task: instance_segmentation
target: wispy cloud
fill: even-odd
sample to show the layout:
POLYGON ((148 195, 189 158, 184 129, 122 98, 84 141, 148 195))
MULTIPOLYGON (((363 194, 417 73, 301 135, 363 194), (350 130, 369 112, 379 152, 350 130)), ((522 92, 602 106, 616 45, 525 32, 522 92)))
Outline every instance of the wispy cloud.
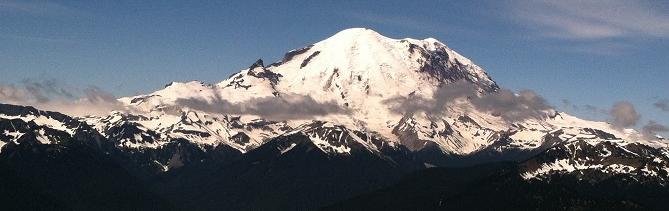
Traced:
POLYGON ((564 43, 560 45, 551 47, 552 48, 560 51, 581 53, 586 54, 598 55, 603 56, 618 55, 638 46, 631 44, 627 42, 605 40, 607 41, 589 41, 585 42, 581 41, 580 42, 564 43))
POLYGON ((579 105, 572 103, 570 100, 564 99, 562 101, 562 108, 564 109, 568 109, 574 111, 579 111, 587 113, 593 115, 608 115, 609 111, 590 104, 579 105))
MULTIPOLYGON (((9 17, 27 18, 26 17, 39 19, 40 21, 57 20, 61 21, 62 20, 68 21, 72 19, 92 17, 91 14, 79 9, 52 1, 40 0, 28 0, 24 1, 10 0, 0 0, 0 18, 9 17)), ((27 34, 24 32, 8 33, 0 34, 0 39, 6 40, 10 40, 14 42, 27 42, 45 44, 76 44, 80 42, 78 40, 52 36, 47 33, 33 33, 27 34)))
POLYGON ((662 99, 664 100, 659 100, 653 104, 656 108, 661 110, 662 111, 669 112, 669 99, 662 99))
POLYGON ((74 88, 52 79, 44 78, 23 79, 20 84, 0 84, 0 103, 34 106, 39 109, 61 112, 70 115, 78 116, 93 115, 106 115, 113 110, 129 111, 129 109, 122 104, 111 94, 98 88, 93 86, 82 89, 74 88))
POLYGON ((550 104, 542 97, 533 91, 529 90, 523 90, 516 93, 507 89, 501 89, 494 93, 490 93, 480 96, 480 89, 471 83, 464 81, 459 81, 454 83, 446 85, 437 89, 433 96, 429 98, 413 94, 407 97, 401 96, 394 97, 383 101, 394 112, 401 114, 413 113, 419 111, 425 112, 431 115, 441 116, 445 115, 447 105, 452 105, 458 98, 466 98, 476 110, 497 116, 508 122, 515 122, 532 118, 538 119, 543 118, 555 111, 550 104))
POLYGON ((654 136, 661 134, 659 133, 664 133, 669 132, 669 127, 666 126, 661 124, 654 121, 649 121, 648 123, 641 128, 642 135, 647 138, 652 139, 656 137, 654 136))
POLYGON ((642 37, 669 38, 669 14, 663 13, 661 9, 655 8, 652 4, 663 3, 660 1, 654 2, 619 0, 595 0, 591 1, 573 0, 563 0, 559 1, 516 1, 511 6, 512 15, 523 23, 545 36, 566 39, 596 39, 642 37))
POLYGON ((0 0, 0 12, 4 12, 21 13, 38 16, 62 16, 79 15, 83 14, 82 11, 51 1, 26 1, 4 0, 0 0))
POLYGON ((48 43, 69 44, 73 44, 79 42, 74 40, 59 38, 54 38, 44 37, 34 36, 20 35, 4 34, 0 34, 0 38, 4 38, 9 39, 20 41, 27 41, 39 43, 48 43))

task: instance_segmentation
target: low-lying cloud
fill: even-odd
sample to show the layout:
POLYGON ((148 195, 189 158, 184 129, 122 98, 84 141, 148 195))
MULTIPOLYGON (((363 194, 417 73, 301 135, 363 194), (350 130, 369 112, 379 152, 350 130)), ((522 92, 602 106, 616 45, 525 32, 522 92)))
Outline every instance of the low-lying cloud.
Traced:
MULTIPOLYGON (((112 94, 97 87, 89 87, 82 89, 71 88, 52 79, 25 79, 19 84, 0 84, 0 103, 31 106, 44 110, 55 111, 74 116, 82 116, 93 115, 102 116, 107 115, 112 111, 140 112, 124 105, 112 94)), ((347 109, 333 101, 320 102, 309 96, 290 94, 284 94, 277 97, 267 97, 253 98, 242 103, 232 103, 219 96, 209 101, 191 98, 177 100, 176 107, 186 107, 207 112, 238 115, 255 115, 270 119, 279 120, 306 119, 333 114, 344 114, 349 113, 347 109)))
POLYGON ((529 118, 540 118, 545 117, 546 112, 553 109, 547 102, 546 100, 535 92, 530 90, 522 90, 517 93, 515 93, 510 90, 502 89, 498 93, 486 95, 482 97, 472 99, 472 103, 480 110, 491 112, 492 114, 500 116, 504 119, 511 122, 523 120, 529 118))
POLYGON ((293 94, 283 94, 276 97, 272 96, 255 98, 239 103, 232 103, 218 95, 214 100, 208 101, 200 99, 190 98, 177 100, 176 105, 180 107, 185 107, 206 112, 237 115, 255 115, 274 120, 310 119, 319 116, 324 116, 332 114, 347 114, 349 110, 333 101, 320 102, 309 96, 293 94))
POLYGON ((612 118, 611 122, 614 126, 623 128, 628 127, 635 126, 639 121, 641 117, 636 110, 633 104, 629 103, 631 102, 624 101, 614 103, 612 108, 609 112, 612 118))
POLYGON ((654 121, 649 121, 648 123, 641 128, 642 135, 647 138, 650 139, 654 139, 656 134, 657 135, 661 133, 669 132, 669 127, 666 126, 661 124, 654 121))
MULTIPOLYGON (((575 110, 589 112, 596 114, 605 114, 609 116, 609 122, 617 129, 631 128, 637 126, 643 138, 651 140, 656 138, 656 135, 669 132, 669 127, 652 120, 648 121, 646 124, 640 125, 641 116, 637 111, 634 105, 627 101, 622 101, 614 103, 610 109, 604 109, 590 105, 583 105, 581 106, 573 104, 567 100, 563 100, 563 106, 575 110)), ((662 99, 653 105, 661 109, 664 105, 662 99)))
POLYGON ((476 95, 477 91, 476 87, 470 83, 461 81, 455 83, 449 84, 444 87, 437 89, 432 98, 425 98, 421 96, 418 96, 413 93, 408 96, 398 96, 384 101, 385 104, 389 105, 391 110, 397 113, 414 113, 418 111, 425 111, 425 112, 437 115, 442 115, 445 110, 444 107, 448 104, 452 103, 455 99, 472 95, 476 95))
POLYGON ((569 109, 573 111, 580 111, 596 115, 608 115, 609 111, 590 104, 579 105, 572 103, 570 100, 564 99, 562 101, 562 108, 567 109, 569 109))
POLYGON ((554 110, 543 97, 530 90, 523 90, 517 93, 507 89, 501 89, 494 93, 482 94, 474 84, 463 81, 459 81, 451 84, 445 85, 437 90, 432 98, 425 98, 414 95, 407 97, 396 97, 383 102, 390 105, 392 110, 398 113, 412 113, 418 111, 423 111, 433 115, 443 115, 446 110, 446 106, 452 103, 459 98, 466 97, 477 110, 493 114, 509 122, 515 122, 530 118, 542 118, 546 116, 546 112, 554 110))
POLYGON ((667 112, 669 112, 669 99, 663 99, 665 100, 660 100, 656 102, 653 104, 654 106, 662 111, 667 112))
POLYGON ((114 110, 128 110, 112 94, 104 91, 99 88, 91 86, 82 90, 77 89, 66 86, 53 79, 25 79, 18 85, 12 84, 0 85, 0 103, 32 106, 42 110, 55 111, 74 116, 98 115, 99 116, 105 115, 114 110))

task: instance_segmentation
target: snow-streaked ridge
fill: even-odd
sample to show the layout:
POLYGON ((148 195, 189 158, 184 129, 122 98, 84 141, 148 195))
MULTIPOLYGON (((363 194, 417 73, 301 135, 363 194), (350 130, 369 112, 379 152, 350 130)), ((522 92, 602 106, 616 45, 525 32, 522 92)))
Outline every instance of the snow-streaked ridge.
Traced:
MULTIPOLYGON (((528 119, 511 123, 495 115, 477 110, 465 99, 459 99, 444 109, 444 116, 421 111, 402 113, 390 109, 387 100, 398 97, 419 96, 431 99, 439 87, 459 80, 473 84, 485 95, 499 90, 498 86, 481 67, 434 38, 420 39, 397 39, 386 37, 370 29, 354 28, 344 30, 320 42, 288 52, 280 61, 267 65, 261 60, 215 84, 208 84, 198 81, 169 83, 165 88, 148 94, 122 98, 118 100, 139 113, 131 114, 117 112, 105 117, 90 117, 82 118, 100 132, 115 139, 117 146, 129 149, 158 149, 176 140, 184 139, 205 149, 211 146, 226 145, 244 154, 283 134, 304 133, 320 149, 327 154, 350 155, 360 149, 370 153, 381 154, 378 143, 372 143, 369 137, 376 136, 384 145, 393 146, 402 145, 415 152, 434 144, 446 155, 468 156, 478 153, 496 152, 502 154, 508 151, 534 152, 545 150, 561 143, 584 140, 592 143, 609 142, 623 145, 638 143, 657 148, 668 147, 661 142, 639 140, 639 134, 632 130, 621 131, 604 122, 588 121, 560 112, 538 119, 528 119), (223 102, 234 104, 250 103, 256 99, 286 100, 285 96, 305 96, 321 103, 335 104, 347 111, 304 119, 273 120, 256 114, 221 114, 199 110, 178 103, 184 100, 196 100, 201 103, 219 105, 223 102)), ((566 166, 561 162, 546 165, 548 169, 566 166)), ((59 126, 42 119, 40 124, 59 126)), ((293 147, 279 149, 283 153, 289 152, 293 147)))

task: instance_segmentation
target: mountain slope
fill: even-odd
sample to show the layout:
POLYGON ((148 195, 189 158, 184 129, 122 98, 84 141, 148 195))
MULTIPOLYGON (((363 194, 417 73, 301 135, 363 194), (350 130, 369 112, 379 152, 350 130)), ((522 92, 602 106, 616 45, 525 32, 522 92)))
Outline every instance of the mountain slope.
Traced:
POLYGON ((149 190, 148 186, 122 165, 125 161, 107 140, 91 127, 68 116, 54 112, 47 112, 28 107, 0 104, 0 126, 2 146, 0 156, 2 192, 7 193, 1 200, 3 205, 10 204, 6 208, 24 209, 45 208, 54 209, 58 208, 79 210, 90 209, 169 209, 171 205, 149 190))
MULTIPOLYGON (((548 109, 537 111, 539 115, 532 118, 508 121, 498 113, 482 110, 474 105, 471 98, 500 94, 505 94, 483 69, 437 40, 431 38, 422 40, 388 38, 368 29, 355 28, 342 31, 318 43, 288 52, 281 61, 265 66, 261 60, 218 84, 208 85, 200 82, 172 83, 164 89, 150 94, 119 99, 133 109, 146 112, 145 117, 153 121, 133 121, 136 123, 160 132, 164 136, 183 136, 174 131, 165 129, 184 117, 178 113, 195 113, 201 116, 216 116, 215 113, 222 113, 230 116, 210 120, 215 124, 220 123, 220 128, 200 128, 197 133, 210 137, 207 141, 197 137, 186 137, 200 145, 218 146, 223 143, 243 153, 261 145, 268 139, 315 120, 331 122, 355 131, 363 131, 380 137, 385 143, 402 145, 414 151, 420 151, 429 146, 437 146, 445 156, 467 156, 488 151, 493 147, 498 151, 510 151, 516 154, 507 159, 512 160, 524 159, 551 146, 555 140, 546 143, 547 134, 565 128, 597 129, 615 135, 618 139, 630 140, 637 139, 638 133, 631 131, 621 132, 606 123, 590 122, 548 109), (226 119, 237 118, 248 121, 267 121, 279 119, 283 124, 265 133, 253 135, 248 130, 243 133, 249 137, 250 143, 242 144, 222 140, 231 139, 233 134, 238 133, 226 119), (396 109, 394 104, 398 99, 417 100, 423 99, 444 100, 453 101, 427 110, 396 109), (463 96, 441 96, 443 91, 457 92, 459 81, 471 86, 477 91, 463 96), (309 115, 310 107, 329 108, 309 115), (231 131, 223 135, 216 131, 231 131), (155 119, 161 119, 157 124, 155 119)), ((402 103, 400 107, 422 106, 402 103)), ((87 122, 97 125, 96 119, 87 122)))
POLYGON ((525 109, 538 98, 531 93, 511 93, 500 88, 481 67, 434 39, 391 39, 368 29, 355 28, 342 31, 320 42, 286 53, 281 61, 266 65, 260 60, 243 70, 216 84, 205 84, 201 82, 171 83, 163 89, 149 94, 118 99, 140 114, 114 113, 107 117, 87 117, 83 119, 126 151, 144 159, 147 166, 153 166, 156 173, 208 161, 228 163, 284 134, 299 131, 308 132, 308 128, 319 122, 330 124, 339 132, 328 134, 310 134, 312 143, 329 153, 345 153, 354 148, 361 148, 381 158, 388 157, 394 150, 380 151, 381 147, 388 149, 404 149, 409 151, 412 165, 416 163, 426 166, 463 166, 494 161, 522 161, 564 142, 583 140, 594 142, 615 140, 625 144, 636 143, 658 149, 668 147, 659 140, 641 140, 641 135, 633 130, 620 130, 607 123, 586 121, 543 105, 531 111, 534 115, 521 118, 507 119, 504 113, 525 112, 520 110, 495 110, 510 104, 525 109), (498 97, 501 101, 482 108, 478 103, 498 97), (348 134, 349 139, 342 139, 341 134, 348 134), (466 88, 471 88, 473 92, 462 92, 466 88))
MULTIPOLYGON (((247 103, 255 99, 275 98, 279 101, 290 101, 292 96, 305 96, 315 100, 319 103, 333 103, 346 109, 347 113, 334 113, 315 117, 321 120, 338 123, 354 130, 374 131, 389 141, 401 141, 393 131, 404 115, 390 111, 384 100, 394 97, 420 93, 430 95, 440 85, 453 83, 460 80, 465 80, 475 84, 481 89, 489 92, 499 89, 496 83, 479 67, 434 39, 416 40, 407 38, 399 40, 385 37, 369 29, 348 29, 316 44, 287 53, 282 61, 265 66, 260 60, 250 67, 215 85, 206 85, 199 82, 179 83, 172 83, 165 89, 146 95, 120 99, 129 105, 145 111, 160 111, 179 105, 180 101, 195 99, 207 103, 247 103)), ((446 150, 465 153, 475 150, 479 145, 471 146, 466 149, 438 144, 446 150)), ((304 122, 293 121, 291 126, 298 126, 304 122)))
POLYGON ((494 163, 460 168, 433 168, 414 173, 404 178, 399 182, 391 186, 329 205, 321 210, 504 210, 666 210, 666 203, 662 200, 669 196, 669 192, 666 187, 651 183, 639 183, 624 175, 619 175, 595 182, 582 180, 570 175, 553 175, 550 182, 532 181, 525 180, 520 176, 519 168, 513 163, 494 163))
MULTIPOLYGON (((0 158, 13 169, 20 170, 27 166, 53 166, 9 173, 8 179, 34 174, 56 174, 84 169, 99 177, 104 194, 137 193, 138 204, 164 197, 189 209, 312 209, 393 183, 407 173, 431 167, 467 167, 477 164, 505 161, 518 162, 520 166, 465 170, 482 174, 471 178, 448 177, 479 190, 502 195, 496 188, 521 187, 541 193, 540 187, 557 188, 547 192, 546 199, 572 191, 553 185, 553 177, 571 187, 585 180, 594 182, 593 190, 601 187, 596 184, 615 184, 622 188, 663 187, 667 182, 668 145, 660 140, 647 140, 634 130, 617 128, 605 122, 587 121, 553 109, 534 92, 510 92, 502 88, 480 67, 435 39, 392 39, 368 29, 353 28, 342 31, 320 42, 286 53, 281 61, 266 65, 260 60, 217 84, 198 82, 173 82, 153 93, 117 99, 127 107, 127 112, 113 112, 106 116, 69 117, 58 113, 41 111, 33 108, 0 104, 0 158), (625 187, 620 178, 633 180, 642 186, 625 187), (118 180, 127 181, 133 185, 119 184, 118 180), (97 175, 109 168, 109 175, 97 175), (162 195, 154 198, 153 191, 162 195)), ((45 183, 35 191, 60 189, 72 182, 84 181, 82 186, 73 186, 72 196, 78 196, 95 183, 85 173, 76 174, 77 180, 55 182, 53 186, 39 178, 32 178, 27 183, 45 183)), ((600 199, 579 200, 580 193, 563 199, 575 203, 573 208, 597 208, 600 199)), ((52 204, 88 208, 93 205, 54 198, 52 204)), ((455 184, 454 197, 473 199, 465 187, 455 184)), ((621 205, 627 201, 603 201, 603 206, 621 205)), ((496 201, 495 195, 486 195, 486 200, 496 201)), ((524 195, 516 200, 531 200, 524 195)), ((632 207, 647 205, 634 202, 632 207)))

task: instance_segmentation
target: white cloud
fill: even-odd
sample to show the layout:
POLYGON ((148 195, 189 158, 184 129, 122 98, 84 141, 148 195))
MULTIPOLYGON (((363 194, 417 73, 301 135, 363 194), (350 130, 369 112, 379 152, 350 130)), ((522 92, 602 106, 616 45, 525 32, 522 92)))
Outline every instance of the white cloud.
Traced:
POLYGON ((106 115, 113 110, 126 111, 131 110, 126 107, 111 94, 96 87, 89 87, 82 90, 70 87, 60 83, 52 79, 25 79, 20 85, 6 84, 0 84, 0 103, 32 106, 44 110, 55 111, 75 116, 97 115, 99 116, 106 115))
POLYGON ((7 12, 24 13, 32 15, 41 16, 58 16, 81 15, 82 12, 73 8, 57 3, 50 1, 26 1, 4 0, 0 0, 0 12, 7 12))
POLYGON ((642 1, 612 0, 605 1, 601 0, 586 1, 578 0, 562 0, 558 1, 518 1, 511 4, 512 16, 531 28, 546 36, 567 39, 596 39, 642 37, 669 38, 669 14, 664 13, 661 7, 658 8, 651 4, 661 4, 661 1, 651 3, 642 1))

